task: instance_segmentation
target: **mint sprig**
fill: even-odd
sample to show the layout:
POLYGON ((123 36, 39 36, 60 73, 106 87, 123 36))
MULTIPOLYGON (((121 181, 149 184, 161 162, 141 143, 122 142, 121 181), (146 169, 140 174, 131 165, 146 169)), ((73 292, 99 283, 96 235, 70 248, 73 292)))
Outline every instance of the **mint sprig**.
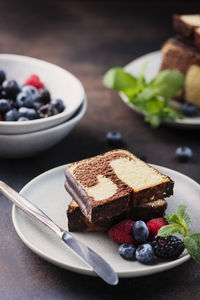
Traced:
POLYGON ((149 82, 147 82, 144 76, 144 72, 147 64, 146 62, 142 67, 139 73, 138 77, 133 76, 125 71, 124 69, 119 67, 110 69, 104 76, 103 82, 106 87, 111 88, 119 92, 120 91, 124 93, 127 97, 131 103, 141 110, 145 112, 145 121, 150 123, 153 128, 157 127, 161 124, 163 120, 168 119, 174 120, 183 118, 182 114, 173 109, 168 102, 168 100, 178 93, 183 87, 184 83, 184 76, 180 72, 172 70, 166 70, 161 72, 154 78, 149 82))
POLYGON ((197 263, 200 267, 200 233, 196 233, 190 234, 189 233, 191 230, 191 224, 189 215, 186 212, 186 208, 188 208, 184 205, 179 205, 176 214, 174 213, 169 214, 164 218, 168 221, 169 225, 164 226, 158 231, 158 235, 161 236, 165 237, 175 234, 173 233, 178 233, 182 235, 183 237, 183 241, 184 245, 188 252, 191 256, 197 263))

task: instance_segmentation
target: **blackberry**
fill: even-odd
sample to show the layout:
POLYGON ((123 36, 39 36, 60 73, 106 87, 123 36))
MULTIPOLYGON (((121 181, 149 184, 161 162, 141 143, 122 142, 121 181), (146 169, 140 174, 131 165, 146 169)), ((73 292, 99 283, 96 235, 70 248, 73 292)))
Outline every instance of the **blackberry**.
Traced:
POLYGON ((184 249, 184 245, 182 241, 183 240, 181 240, 175 236, 171 236, 165 237, 156 236, 153 241, 152 244, 153 249, 156 256, 161 258, 170 259, 176 258, 182 253, 184 249))
POLYGON ((47 104, 51 102, 51 96, 49 91, 45 89, 40 89, 40 96, 38 100, 39 101, 44 104, 47 104))
POLYGON ((56 108, 52 105, 51 104, 47 104, 42 106, 41 106, 38 111, 38 114, 40 118, 44 118, 58 114, 58 112, 56 108))

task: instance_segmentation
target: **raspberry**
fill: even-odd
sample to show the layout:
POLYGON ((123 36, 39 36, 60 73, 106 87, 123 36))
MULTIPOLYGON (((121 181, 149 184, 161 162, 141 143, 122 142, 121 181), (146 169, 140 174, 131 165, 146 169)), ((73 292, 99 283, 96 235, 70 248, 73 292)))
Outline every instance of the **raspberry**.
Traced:
POLYGON ((184 245, 182 241, 183 240, 181 240, 175 236, 171 236, 165 237, 156 236, 152 243, 151 243, 154 250, 155 255, 158 257, 167 259, 171 259, 176 258, 182 253, 184 249, 184 245))
POLYGON ((149 230, 149 236, 148 240, 151 241, 152 241, 157 234, 159 229, 164 226, 169 224, 168 223, 164 218, 154 218, 147 222, 147 226, 149 230))
POLYGON ((115 225, 110 229, 108 233, 110 238, 115 242, 119 244, 123 244, 125 243, 132 244, 136 244, 137 246, 137 243, 134 238, 132 228, 134 221, 130 220, 125 220, 115 225))
POLYGON ((25 80, 24 85, 28 85, 33 86, 38 89, 44 88, 44 84, 40 81, 40 79, 38 75, 33 74, 33 75, 30 76, 25 80))

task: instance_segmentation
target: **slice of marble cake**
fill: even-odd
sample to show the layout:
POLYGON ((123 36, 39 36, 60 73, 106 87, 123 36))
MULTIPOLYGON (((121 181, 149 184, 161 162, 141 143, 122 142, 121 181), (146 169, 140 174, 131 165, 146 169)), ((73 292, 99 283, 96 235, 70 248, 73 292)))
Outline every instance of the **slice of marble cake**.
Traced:
POLYGON ((108 217, 108 218, 120 215, 122 213, 131 209, 136 206, 152 201, 165 198, 173 194, 173 181, 168 177, 162 174, 129 152, 121 149, 107 152, 101 155, 73 163, 68 165, 66 171, 66 176, 65 187, 66 189, 79 206, 83 214, 91 222, 95 222, 103 218, 108 217))
POLYGON ((132 210, 124 212, 118 216, 112 217, 110 218, 106 217, 92 223, 83 215, 77 203, 73 199, 69 206, 67 210, 68 226, 69 231, 73 232, 78 231, 88 232, 101 231, 107 231, 114 225, 121 221, 126 219, 139 220, 147 221, 153 218, 158 218, 163 216, 167 207, 167 201, 163 199, 153 201, 135 207, 134 206, 132 210))

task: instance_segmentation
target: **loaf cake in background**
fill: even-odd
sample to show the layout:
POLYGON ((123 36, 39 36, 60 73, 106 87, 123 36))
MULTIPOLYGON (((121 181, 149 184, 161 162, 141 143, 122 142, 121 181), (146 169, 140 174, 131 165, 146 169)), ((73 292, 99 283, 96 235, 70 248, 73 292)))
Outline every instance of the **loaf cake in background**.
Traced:
POLYGON ((110 218, 118 216, 123 213, 131 210, 136 206, 159 199, 163 199, 173 194, 173 181, 168 177, 162 174, 129 152, 121 149, 107 152, 101 155, 73 163, 68 165, 66 171, 66 176, 65 187, 66 189, 79 206, 82 213, 91 223, 96 222, 105 218, 110 218))
POLYGON ((139 220, 148 221, 149 219, 161 217, 163 216, 167 207, 167 203, 165 199, 160 199, 154 201, 143 204, 133 208, 132 210, 124 212, 118 216, 110 218, 103 218, 96 222, 91 223, 82 213, 77 203, 73 200, 70 204, 67 211, 68 227, 69 231, 73 232, 80 231, 84 232, 103 231, 107 231, 114 225, 121 221, 126 219, 139 220))
POLYGON ((200 29, 200 14, 186 15, 179 15, 175 14, 174 16, 173 14, 173 26, 175 31, 181 35, 184 40, 185 38, 188 43, 193 43, 194 39, 195 30, 199 27, 200 29))
POLYGON ((175 31, 178 35, 173 38, 171 38, 165 42, 161 49, 163 55, 161 67, 161 71, 168 69, 180 71, 185 77, 185 83, 183 91, 174 99, 185 101, 193 104, 200 108, 200 95, 199 91, 200 81, 200 20, 200 14, 193 15, 173 15, 173 26, 175 31))
POLYGON ((200 49, 200 27, 199 27, 195 29, 194 32, 194 46, 196 46, 199 51, 200 49))
POLYGON ((166 69, 170 69, 177 70, 186 75, 191 66, 195 65, 200 66, 200 52, 193 46, 186 44, 178 37, 174 38, 171 38, 164 43, 161 49, 163 56, 161 67, 161 71, 166 69))

